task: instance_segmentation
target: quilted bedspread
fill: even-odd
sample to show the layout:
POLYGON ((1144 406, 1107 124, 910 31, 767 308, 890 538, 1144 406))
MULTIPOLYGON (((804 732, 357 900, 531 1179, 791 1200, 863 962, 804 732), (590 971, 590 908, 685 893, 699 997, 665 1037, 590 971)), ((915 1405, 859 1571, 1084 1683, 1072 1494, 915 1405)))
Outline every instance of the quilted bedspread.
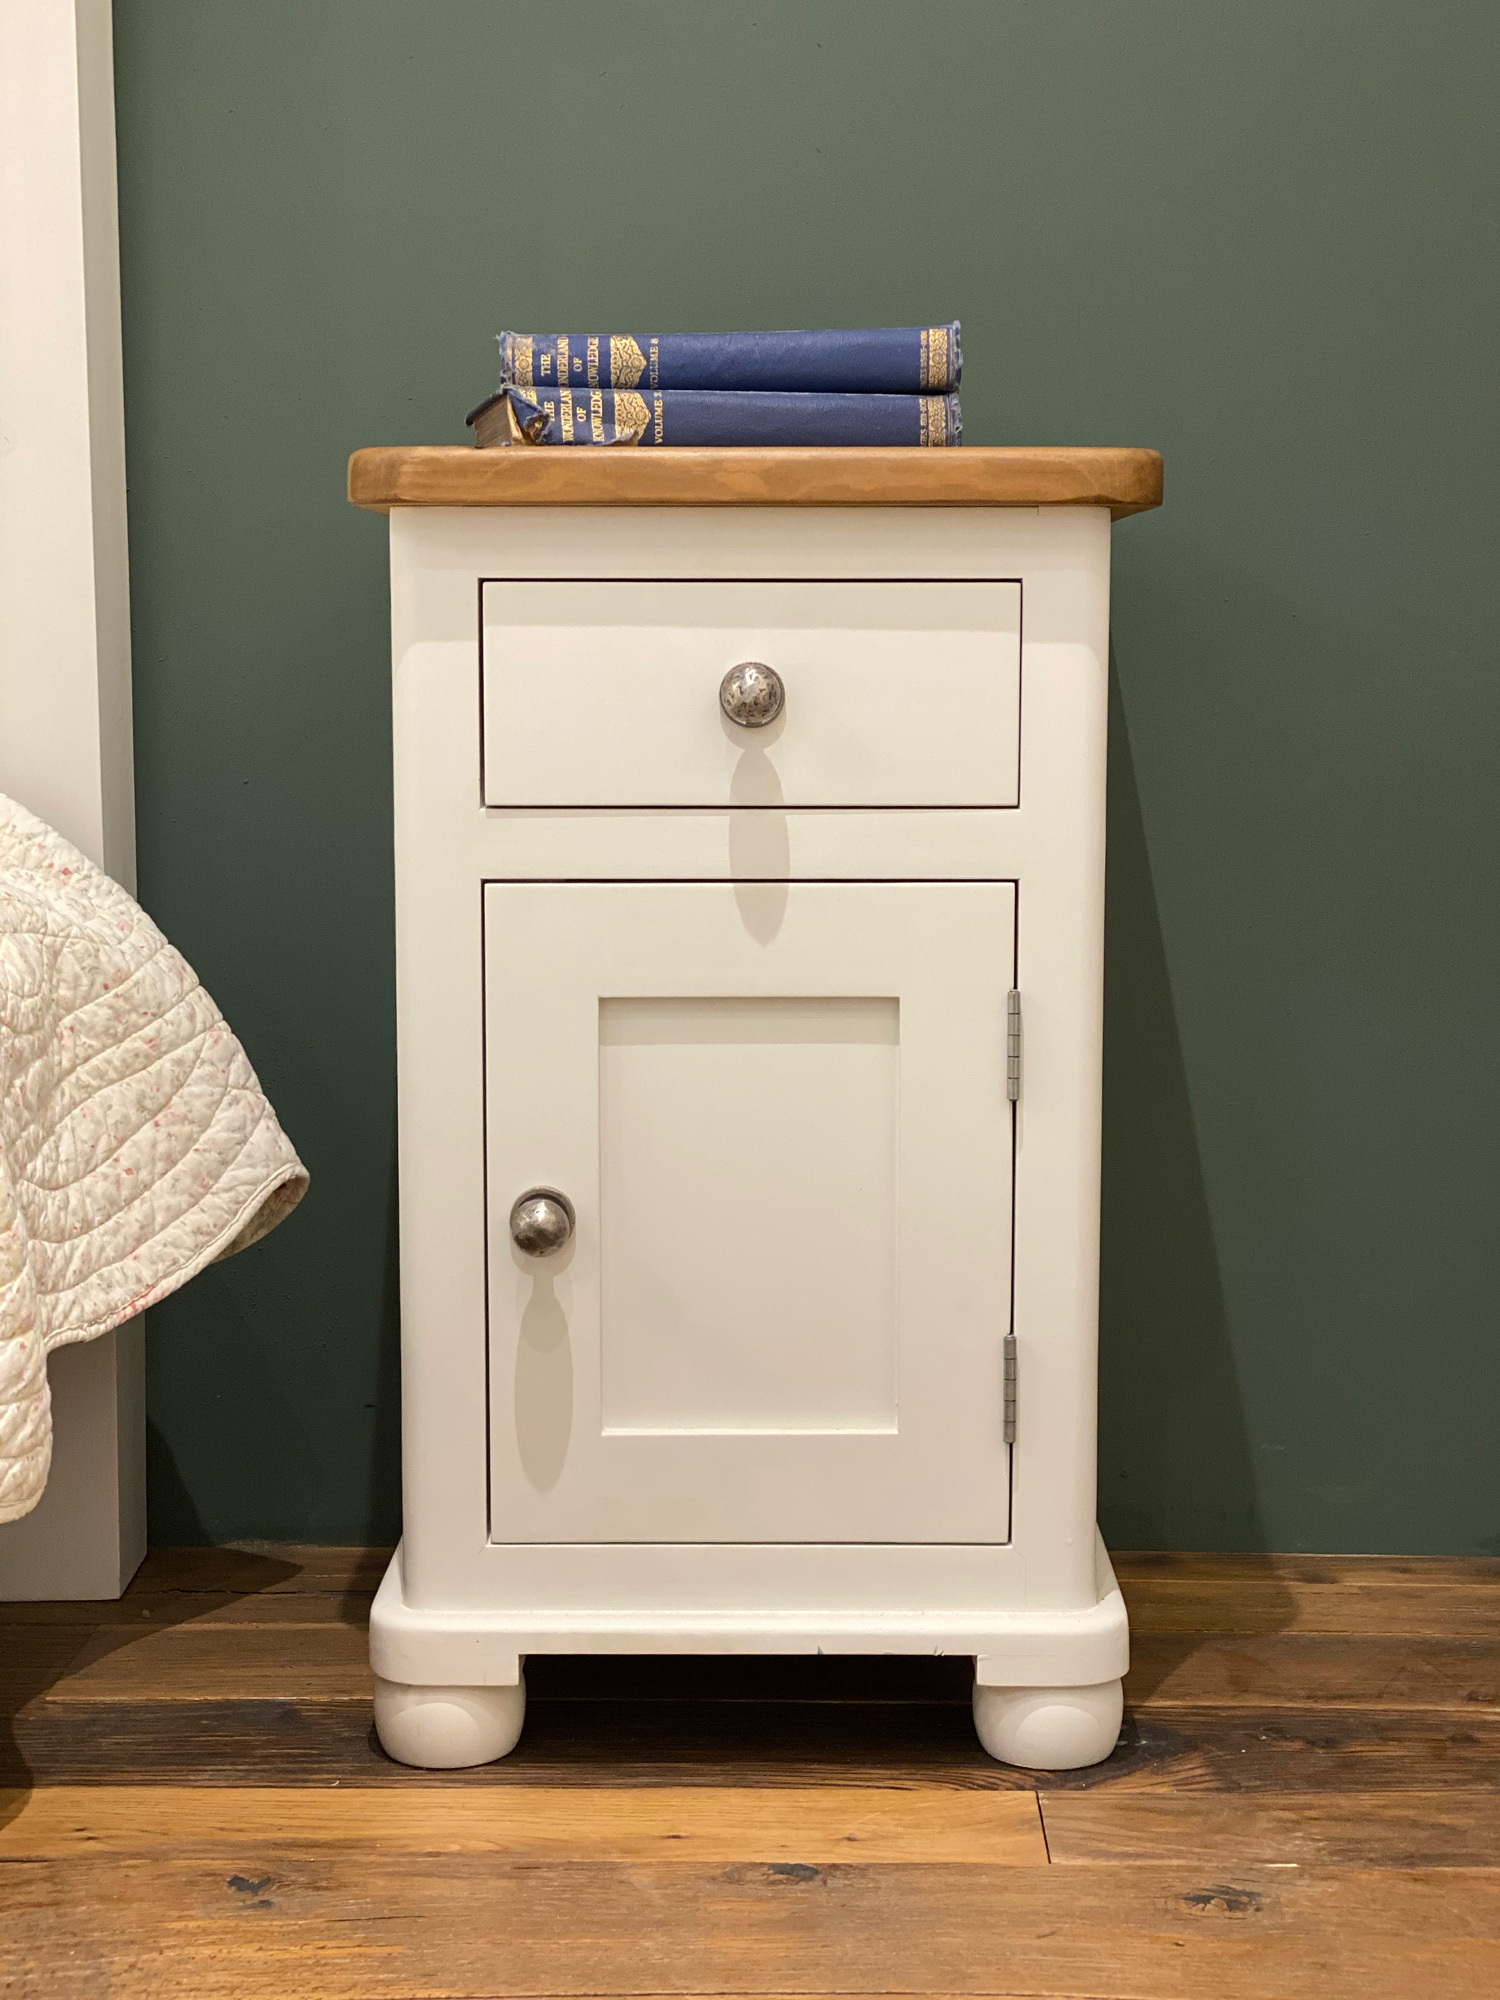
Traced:
POLYGON ((209 1263, 245 1248, 272 1229, 299 1201, 309 1180, 237 1040, 191 969, 129 895, 43 822, 0 795, 0 1523, 25 1515, 42 1494, 50 1462, 52 1426, 44 1357, 52 1348, 98 1336, 172 1292, 209 1263))

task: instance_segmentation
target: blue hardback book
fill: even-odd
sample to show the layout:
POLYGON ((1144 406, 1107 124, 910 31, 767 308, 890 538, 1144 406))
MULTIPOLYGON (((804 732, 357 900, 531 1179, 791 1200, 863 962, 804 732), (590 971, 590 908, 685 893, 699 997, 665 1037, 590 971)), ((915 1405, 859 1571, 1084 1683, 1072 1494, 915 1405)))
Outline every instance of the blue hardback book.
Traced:
POLYGON ((541 335, 500 333, 501 382, 527 388, 573 387, 910 394, 950 392, 959 386, 961 374, 960 327, 955 321, 942 326, 820 331, 785 331, 712 334, 541 335))
POLYGON ((961 415, 957 396, 875 394, 605 390, 552 391, 511 386, 470 414, 478 444, 705 446, 955 446, 961 443, 961 415))

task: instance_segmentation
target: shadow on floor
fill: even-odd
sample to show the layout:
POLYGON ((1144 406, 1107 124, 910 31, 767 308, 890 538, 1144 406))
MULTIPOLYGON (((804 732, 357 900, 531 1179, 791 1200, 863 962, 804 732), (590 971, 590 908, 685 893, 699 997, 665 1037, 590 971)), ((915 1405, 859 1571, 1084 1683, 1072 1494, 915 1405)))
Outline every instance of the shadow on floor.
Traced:
MULTIPOLYGON (((24 1805, 33 1777, 16 1727, 20 1716, 47 1701, 50 1692, 79 1666, 166 1629, 222 1612, 252 1596, 292 1584, 301 1572, 302 1560, 296 1552, 192 1548, 152 1550, 119 1601, 23 1602, 0 1604, 0 1825, 7 1823, 24 1805)), ((99 1729, 99 1715, 80 1709, 75 1719, 79 1728, 99 1729)))

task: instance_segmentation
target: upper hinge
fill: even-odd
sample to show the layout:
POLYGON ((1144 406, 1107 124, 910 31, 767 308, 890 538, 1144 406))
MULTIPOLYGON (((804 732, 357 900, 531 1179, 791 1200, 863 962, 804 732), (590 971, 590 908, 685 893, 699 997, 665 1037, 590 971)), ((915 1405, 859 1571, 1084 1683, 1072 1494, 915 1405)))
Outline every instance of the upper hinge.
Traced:
POLYGON ((1017 1417, 1017 1345, 1014 1333, 1008 1333, 1003 1340, 1003 1442, 1013 1444, 1016 1439, 1017 1417))
POLYGON ((1009 1101, 1015 1102, 1019 1100, 1021 1069, 1021 997, 1019 991, 1011 990, 1007 997, 1007 1053, 1006 1094, 1009 1101))

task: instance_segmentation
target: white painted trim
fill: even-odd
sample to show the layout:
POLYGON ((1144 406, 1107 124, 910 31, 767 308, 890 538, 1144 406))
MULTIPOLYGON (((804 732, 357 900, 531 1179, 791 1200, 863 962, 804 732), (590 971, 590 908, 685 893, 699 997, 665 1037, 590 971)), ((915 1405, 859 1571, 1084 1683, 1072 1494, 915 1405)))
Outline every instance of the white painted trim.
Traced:
MULTIPOLYGON (((6 292, 0 320, 0 788, 56 827, 116 879, 134 888, 135 862, 124 424, 111 11, 109 0, 6 0, 0 11, 0 264, 6 292)), ((142 1328, 134 1324, 52 1360, 54 1455, 48 1492, 34 1513, 0 1529, 0 1599, 118 1597, 146 1550, 142 1328)))
POLYGON ((864 1654, 972 1656, 980 1685, 1075 1687, 1116 1679, 1128 1671, 1128 1626, 1124 1603, 1101 1543, 1097 1547, 1096 1601, 1067 1610, 1001 1604, 994 1582, 986 1599, 980 1582, 986 1567, 1004 1567, 1005 1551, 914 1546, 787 1544, 727 1549, 685 1545, 532 1548, 534 1581, 557 1585, 570 1566, 579 1572, 576 1603, 540 1606, 534 1593, 502 1608, 414 1609, 405 1597, 402 1552, 397 1548, 373 1603, 370 1629, 372 1670, 383 1679, 409 1685, 504 1686, 517 1684, 524 1658, 534 1653, 864 1654), (598 1585, 581 1581, 590 1556, 603 1557, 598 1585), (713 1573, 718 1602, 693 1571, 713 1573))

